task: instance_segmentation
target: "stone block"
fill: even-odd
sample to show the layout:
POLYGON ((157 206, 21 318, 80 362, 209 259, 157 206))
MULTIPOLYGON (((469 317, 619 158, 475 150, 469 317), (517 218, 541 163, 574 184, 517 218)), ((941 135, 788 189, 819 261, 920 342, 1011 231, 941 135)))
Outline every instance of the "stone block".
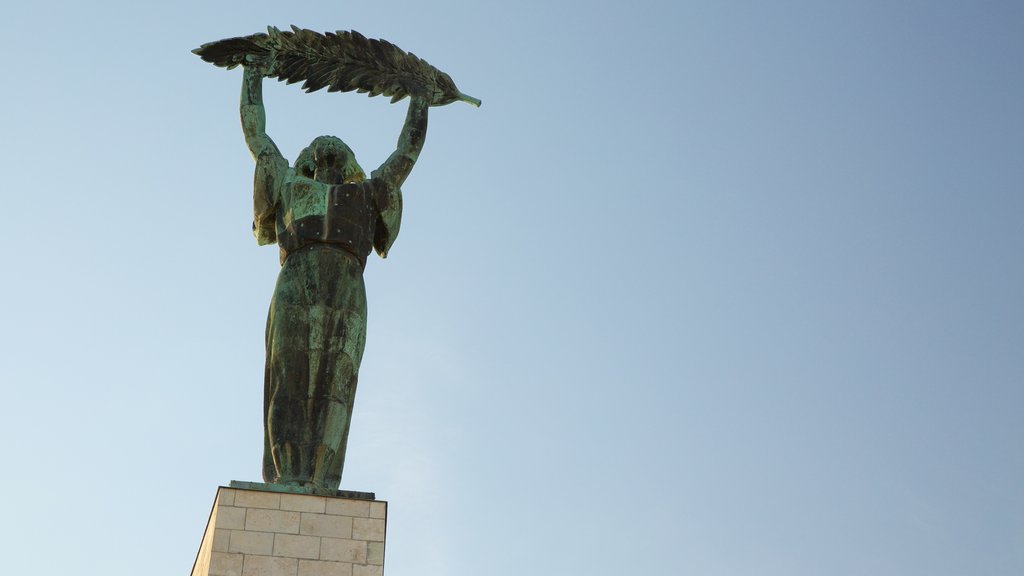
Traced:
POLYGON ((230 537, 229 551, 233 553, 264 555, 271 555, 274 547, 274 534, 269 532, 257 532, 232 530, 230 537))
POLYGON ((367 552, 367 542, 359 540, 328 538, 322 538, 320 550, 320 559, 325 560, 348 562, 358 564, 366 564, 368 555, 367 552))
POLYGON ((280 509, 293 511, 317 513, 324 513, 327 499, 322 497, 310 495, 281 494, 280 509))
POLYGON ((353 576, 383 576, 383 566, 365 565, 353 565, 353 576))
POLYGON ((370 502, 369 515, 371 518, 375 518, 382 519, 386 518, 387 505, 386 502, 378 502, 370 502))
POLYGON ((210 563, 208 576, 241 576, 243 564, 243 554, 231 554, 227 553, 213 552, 210 563))
POLYGON ((216 527, 222 529, 245 529, 245 522, 246 510, 243 508, 225 507, 217 507, 216 527))
POLYGON ((244 559, 243 567, 241 576, 297 576, 297 559, 268 556, 250 555, 246 555, 244 559))
POLYGON ((349 517, 307 513, 302 513, 301 518, 301 528, 300 533, 304 535, 323 536, 335 538, 351 538, 353 529, 353 519, 349 517))
POLYGON ((334 499, 327 502, 326 509, 327 514, 357 517, 368 517, 370 514, 370 507, 371 503, 367 501, 343 499, 334 499))
POLYGON ((219 488, 217 495, 217 499, 216 506, 234 506, 234 498, 235 490, 227 488, 219 488))
POLYGON ((309 559, 320 559, 321 538, 315 536, 309 536, 282 534, 275 534, 274 538, 273 555, 287 557, 309 559))
POLYGON ((238 507, 270 509, 280 509, 281 494, 266 492, 261 492, 250 490, 236 490, 234 498, 234 506, 238 507))
POLYGON ((227 529, 215 528, 212 545, 213 547, 213 551, 222 552, 229 552, 229 546, 230 530, 227 529))
POLYGON ((367 553, 366 564, 377 565, 383 565, 384 561, 384 542, 367 542, 367 553))
POLYGON ((246 510, 245 531, 256 531, 299 534, 300 518, 300 512, 250 508, 246 510))
POLYGON ((359 518, 354 518, 352 521, 352 538, 357 540, 376 541, 383 542, 385 533, 385 519, 359 518))
POLYGON ((298 576, 352 576, 352 564, 341 562, 318 561, 312 560, 299 560, 298 567, 298 576))

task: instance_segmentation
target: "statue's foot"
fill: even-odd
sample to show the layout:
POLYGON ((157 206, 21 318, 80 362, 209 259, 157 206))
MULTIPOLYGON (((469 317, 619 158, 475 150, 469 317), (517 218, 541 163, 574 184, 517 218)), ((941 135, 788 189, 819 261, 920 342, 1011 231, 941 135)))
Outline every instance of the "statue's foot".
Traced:
POLYGON ((333 496, 337 494, 337 489, 315 482, 310 481, 308 482, 304 482, 302 486, 303 491, 310 494, 318 495, 333 496))
POLYGON ((320 495, 336 495, 338 488, 338 481, 331 482, 330 471, 333 462, 337 454, 336 450, 327 445, 321 445, 317 447, 315 455, 313 476, 309 483, 313 488, 314 493, 320 495))
POLYGON ((309 491, 306 488, 307 482, 302 481, 301 479, 289 478, 279 478, 269 483, 271 484, 287 488, 289 492, 294 492, 305 493, 309 491))

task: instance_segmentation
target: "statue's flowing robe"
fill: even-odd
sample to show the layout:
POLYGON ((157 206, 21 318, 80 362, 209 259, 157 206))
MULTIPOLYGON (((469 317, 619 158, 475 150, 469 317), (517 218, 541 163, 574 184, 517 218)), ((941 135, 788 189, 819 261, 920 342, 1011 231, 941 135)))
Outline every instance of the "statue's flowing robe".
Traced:
POLYGON ((320 183, 298 174, 280 158, 257 158, 253 229, 259 244, 279 243, 282 264, 267 319, 264 413, 265 438, 263 476, 269 483, 312 483, 319 489, 337 490, 340 482, 366 330, 366 299, 362 273, 372 247, 384 258, 398 234, 401 217, 401 191, 376 175, 363 182, 338 185, 320 183))

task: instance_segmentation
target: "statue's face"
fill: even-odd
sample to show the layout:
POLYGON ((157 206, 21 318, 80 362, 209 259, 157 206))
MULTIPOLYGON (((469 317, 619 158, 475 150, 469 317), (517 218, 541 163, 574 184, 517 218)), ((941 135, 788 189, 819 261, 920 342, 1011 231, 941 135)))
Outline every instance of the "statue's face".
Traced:
POLYGON ((319 182, 336 185, 343 182, 345 168, 350 159, 350 152, 348 148, 340 139, 332 137, 318 137, 311 145, 313 156, 312 160, 315 166, 313 175, 313 179, 319 182))

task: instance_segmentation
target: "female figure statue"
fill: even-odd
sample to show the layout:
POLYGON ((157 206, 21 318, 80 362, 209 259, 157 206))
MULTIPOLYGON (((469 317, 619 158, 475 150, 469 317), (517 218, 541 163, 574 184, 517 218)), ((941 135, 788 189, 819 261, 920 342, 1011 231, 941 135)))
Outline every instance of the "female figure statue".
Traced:
POLYGON ((252 63, 245 66, 241 98, 241 119, 246 142, 255 160, 253 231, 260 245, 278 243, 282 265, 270 307, 267 324, 264 416, 265 436, 263 475, 267 483, 286 485, 315 493, 334 494, 340 483, 366 329, 366 300, 362 274, 371 249, 385 258, 399 231, 402 207, 401 186, 409 174, 424 144, 429 102, 422 96, 413 94, 396 151, 367 179, 350 148, 337 137, 323 136, 314 139, 291 167, 266 132, 266 118, 262 98, 262 78, 274 73, 252 63))

